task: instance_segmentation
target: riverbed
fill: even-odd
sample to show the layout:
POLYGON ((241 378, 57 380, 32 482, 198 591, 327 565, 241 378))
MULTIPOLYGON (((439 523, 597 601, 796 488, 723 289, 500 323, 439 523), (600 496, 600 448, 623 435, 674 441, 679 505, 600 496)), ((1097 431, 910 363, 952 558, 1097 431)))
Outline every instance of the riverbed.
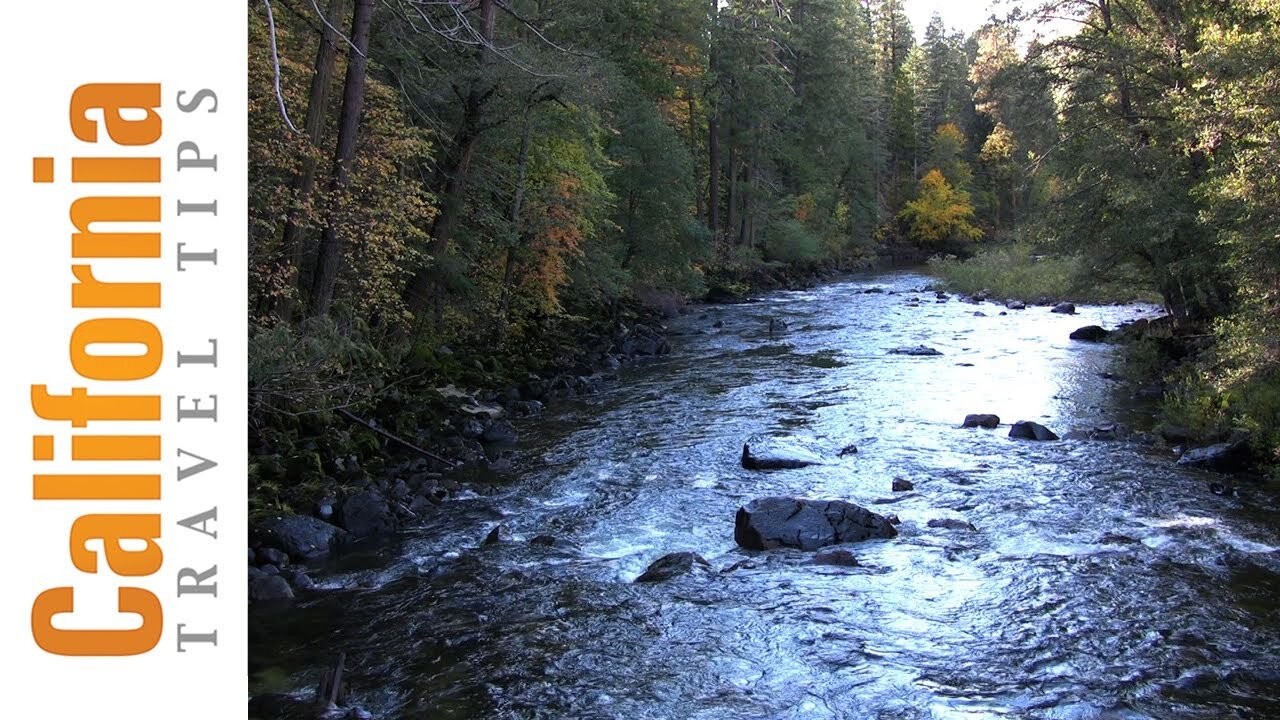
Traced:
POLYGON ((1076 327, 1155 317, 1158 309, 1139 305, 1079 308, 1075 316, 936 298, 921 274, 860 275, 809 290, 771 293, 751 304, 700 308, 671 322, 673 354, 628 368, 599 394, 561 403, 517 425, 522 437, 512 471, 452 500, 394 541, 347 553, 314 571, 322 591, 302 595, 292 607, 251 613, 251 687, 256 691, 303 691, 344 651, 353 703, 384 718, 1253 718, 1280 717, 1280 504, 1263 485, 1239 480, 1239 496, 1209 492, 1218 475, 1176 467, 1170 449, 1141 440, 1152 411, 1115 378, 1116 347, 1068 340, 1076 327), (901 519, 898 538, 851 544, 859 568, 812 565, 812 554, 796 550, 748 551, 734 545, 734 512, 752 498, 774 495, 843 499, 901 519), (738 459, 745 442, 796 446, 825 460, 821 465, 773 472, 746 471, 738 459), (651 561, 674 550, 699 552, 716 570, 653 584, 632 583, 651 561), (1038 421, 1060 435, 1118 424, 1120 440, 1021 441, 1008 438, 1009 422, 1038 421), (996 413, 1005 424, 994 430, 960 428, 968 413, 996 413), (896 346, 937 348, 931 358, 888 354, 896 346), (506 543, 480 544, 498 523, 512 534, 506 543), (928 526, 943 517, 965 521, 975 528, 928 526), (915 490, 892 492, 893 478, 908 479, 915 490), (541 534, 555 537, 555 545, 528 543, 541 534))

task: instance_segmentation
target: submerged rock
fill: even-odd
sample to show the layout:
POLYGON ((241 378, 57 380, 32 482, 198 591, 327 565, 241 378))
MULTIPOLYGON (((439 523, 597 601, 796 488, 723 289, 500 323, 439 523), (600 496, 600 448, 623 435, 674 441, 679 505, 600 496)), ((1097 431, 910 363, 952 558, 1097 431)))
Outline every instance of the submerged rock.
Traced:
POLYGON ((826 565, 842 567, 858 567, 859 563, 856 557, 851 551, 844 549, 830 549, 820 551, 814 555, 809 564, 820 565, 826 565))
POLYGON ((530 539, 529 544, 531 545, 569 551, 578 551, 579 547, 571 541, 549 534, 540 534, 530 539))
POLYGON ((1020 421, 1012 425, 1009 435, 1011 438, 1035 440, 1038 441, 1055 441, 1061 438, 1044 426, 1034 422, 1026 421, 1020 421))
POLYGON ((904 492, 914 490, 914 484, 905 478, 897 477, 892 480, 892 490, 895 492, 904 492))
POLYGON ((775 451, 768 451, 764 454, 758 455, 752 453, 748 444, 744 444, 741 457, 741 467, 752 470, 794 469, 820 464, 817 459, 803 456, 799 454, 790 455, 775 451))
POLYGON ((1079 328, 1071 333, 1069 338, 1073 340, 1077 340, 1089 342, 1098 342, 1106 338, 1109 333, 1106 329, 1096 325, 1090 325, 1079 328))
POLYGON ((953 518, 936 518, 928 521, 927 527, 972 531, 978 530, 971 522, 953 518))
POLYGON ((842 448, 839 453, 838 457, 844 457, 850 455, 857 454, 859 451, 855 444, 850 444, 842 448))
POLYGON ((696 553, 685 551, 667 554, 650 564, 643 574, 636 578, 635 582, 659 582, 669 580, 686 574, 696 569, 710 570, 711 566, 703 557, 696 553))
POLYGON ((889 354, 913 356, 939 356, 944 354, 933 348, 921 345, 917 346, 903 346, 894 348, 889 350, 889 354))
POLYGON ((762 550, 786 547, 812 550, 829 545, 879 538, 893 538, 898 532, 886 518, 855 504, 837 500, 829 501, 787 497, 767 497, 753 500, 738 510, 735 522, 735 541, 744 548, 762 550))
POLYGON ((1141 541, 1132 537, 1117 533, 1111 532, 1107 532, 1098 538, 1094 543, 1105 545, 1122 545, 1137 544, 1141 541))
POLYGON ((965 418, 961 428, 973 428, 980 427, 990 429, 996 428, 1000 423, 1000 417, 994 414, 968 414, 965 418))

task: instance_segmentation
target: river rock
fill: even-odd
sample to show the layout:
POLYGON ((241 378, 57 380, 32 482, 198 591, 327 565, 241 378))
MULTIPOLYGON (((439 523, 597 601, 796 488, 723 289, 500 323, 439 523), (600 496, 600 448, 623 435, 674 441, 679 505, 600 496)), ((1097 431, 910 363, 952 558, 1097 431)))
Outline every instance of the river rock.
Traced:
POLYGON ((643 574, 636 578, 635 582, 659 582, 669 580, 686 574, 695 570, 711 570, 711 565, 701 556, 692 552, 685 551, 667 554, 650 564, 643 574))
POLYGON ((281 601, 293 599, 294 593, 286 579, 278 575, 261 575, 250 580, 248 591, 250 601, 255 602, 281 601))
POLYGON ((1065 314, 1072 315, 1076 314, 1076 306, 1072 303, 1065 302, 1055 305, 1051 310, 1052 313, 1065 314))
POLYGON ((1229 472, 1245 469, 1250 462, 1248 444, 1243 440, 1231 442, 1226 442, 1188 450, 1177 461, 1178 466, 1201 468, 1223 472, 1229 472))
POLYGON ((767 451, 761 455, 752 453, 748 444, 744 444, 741 457, 741 466, 747 469, 754 470, 792 469, 821 464, 819 459, 806 456, 799 453, 790 454, 780 451, 767 451))
POLYGON ((1121 431, 1118 425, 1112 424, 1097 426, 1089 430, 1089 439, 1096 441, 1114 441, 1118 439, 1121 431))
POLYGON ((507 403, 507 409, 514 415, 518 417, 523 417, 537 414, 543 411, 546 407, 540 401, 534 400, 515 400, 507 403))
POLYGON ((306 572, 296 569, 292 569, 282 574, 294 590, 313 590, 315 587, 315 582, 306 572))
POLYGON ((580 549, 578 545, 568 540, 549 534, 540 534, 530 539, 529 544, 531 545, 569 551, 577 551, 580 549))
POLYGON ((503 524, 499 524, 492 528, 481 544, 487 546, 510 542, 512 538, 509 528, 503 524))
POLYGON ((973 524, 967 521, 953 518, 936 518, 928 521, 928 527, 972 531, 978 530, 973 524))
POLYGON ((1069 339, 1090 342, 1099 342, 1106 338, 1109 333, 1106 329, 1096 325, 1090 325, 1079 328, 1071 333, 1069 339))
POLYGON ((844 457, 850 455, 858 454, 859 450, 855 444, 849 444, 840 450, 838 457, 844 457))
POLYGON ((892 490, 895 492, 904 492, 914 490, 914 484, 905 478, 897 477, 892 480, 892 490))
POLYGON ((1020 421, 1012 425, 1009 435, 1011 438, 1035 440, 1040 441, 1053 441, 1061 439, 1056 434, 1044 426, 1034 422, 1026 421, 1020 421))
POLYGON ((828 501, 787 497, 766 497, 753 500, 738 510, 735 522, 735 540, 741 546, 749 549, 764 550, 782 547, 793 547, 805 550, 812 550, 829 545, 860 541, 873 538, 891 538, 897 536, 897 530, 886 518, 857 505, 839 500, 828 501))
POLYGON ((646 325, 636 325, 625 334, 619 344, 619 350, 623 355, 632 356, 655 356, 670 353, 670 345, 660 332, 646 325))
POLYGON ((484 430, 482 437, 483 441, 491 444, 510 445, 516 443, 518 435, 514 427, 508 421, 498 421, 493 423, 484 430))
POLYGON ((816 553, 810 561, 810 564, 819 565, 827 565, 841 567, 858 567, 859 563, 855 555, 850 551, 846 549, 826 549, 816 553))
POLYGON ((475 417, 466 417, 460 424, 459 432, 464 438, 471 439, 478 439, 483 435, 485 429, 483 423, 475 417))
POLYGON ((944 354, 933 348, 921 345, 916 346, 903 346, 890 349, 888 354, 914 356, 939 356, 944 354))
POLYGON ((1000 423, 1000 417, 994 414, 968 414, 965 418, 961 428, 973 428, 980 427, 990 429, 996 428, 1000 423))
POLYGON ((278 549, 271 547, 263 547, 258 550, 256 556, 256 563, 260 565, 274 565, 278 567, 283 567, 289 564, 288 555, 284 552, 278 549))
POLYGON ((338 516, 339 524, 355 538, 373 537, 394 532, 398 526, 398 520, 386 499, 376 491, 366 490, 348 497, 341 507, 338 516))
POLYGON ((1023 301, 1017 300, 1011 300, 1006 303, 1006 308, 1013 310, 1022 310, 1026 309, 1026 305, 1023 301))
POLYGON ((288 515, 268 520, 260 525, 258 533, 264 543, 277 546, 296 559, 306 559, 326 555, 348 535, 347 531, 313 517, 300 515, 288 515))

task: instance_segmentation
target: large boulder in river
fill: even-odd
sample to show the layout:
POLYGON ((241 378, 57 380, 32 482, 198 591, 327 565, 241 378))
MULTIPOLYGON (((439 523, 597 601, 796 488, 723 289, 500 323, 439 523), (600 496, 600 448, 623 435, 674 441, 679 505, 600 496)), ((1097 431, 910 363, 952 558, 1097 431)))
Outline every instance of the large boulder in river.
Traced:
POLYGON ((735 523, 735 541, 744 548, 760 550, 788 547, 811 550, 830 545, 860 541, 875 538, 891 538, 897 536, 897 531, 887 518, 854 504, 836 500, 830 501, 785 497, 766 497, 753 500, 738 510, 735 523))
POLYGON ((706 571, 711 569, 710 563, 701 556, 695 553, 686 551, 671 553, 660 558, 649 565, 645 572, 638 577, 634 582, 659 582, 672 579, 698 569, 706 571))
POLYGON ((963 428, 973 428, 980 427, 990 429, 998 427, 1000 423, 1000 417, 994 414, 970 414, 966 416, 962 425, 963 428))
POLYGON ((742 449, 741 462, 742 467, 752 470, 792 469, 821 464, 820 459, 798 451, 790 452, 775 450, 769 450, 759 454, 752 453, 749 444, 744 444, 742 449))
POLYGON ((347 532, 335 526, 313 517, 300 515, 287 515, 268 520, 260 525, 257 533, 264 544, 280 548, 296 559, 306 559, 326 555, 347 536, 347 532))
POLYGON ((1106 338, 1109 333, 1106 329, 1096 325, 1089 325, 1077 329, 1070 334, 1070 339, 1091 342, 1099 342, 1106 338))
POLYGON ((1009 435, 1012 438, 1025 439, 1041 441, 1054 441, 1060 439, 1057 435, 1043 425, 1028 421, 1019 421, 1012 426, 1009 435))
POLYGON ((1065 302, 1055 305, 1051 310, 1052 313, 1065 314, 1072 315, 1076 314, 1076 306, 1072 303, 1065 302))
POLYGON ((1176 463, 1180 466, 1201 468, 1223 472, 1229 472, 1245 469, 1250 461, 1248 444, 1243 440, 1233 441, 1187 450, 1176 463))

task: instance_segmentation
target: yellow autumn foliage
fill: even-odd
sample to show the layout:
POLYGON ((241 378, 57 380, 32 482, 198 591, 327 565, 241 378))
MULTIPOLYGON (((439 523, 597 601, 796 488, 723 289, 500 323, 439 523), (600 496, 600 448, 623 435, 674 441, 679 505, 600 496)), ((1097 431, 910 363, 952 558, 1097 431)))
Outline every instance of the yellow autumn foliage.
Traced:
POLYGON ((951 242, 976 240, 982 237, 982 231, 971 223, 976 213, 967 192, 954 188, 937 168, 931 170, 921 179, 916 199, 908 202, 899 217, 909 223, 911 240, 923 246, 940 245, 951 242))

